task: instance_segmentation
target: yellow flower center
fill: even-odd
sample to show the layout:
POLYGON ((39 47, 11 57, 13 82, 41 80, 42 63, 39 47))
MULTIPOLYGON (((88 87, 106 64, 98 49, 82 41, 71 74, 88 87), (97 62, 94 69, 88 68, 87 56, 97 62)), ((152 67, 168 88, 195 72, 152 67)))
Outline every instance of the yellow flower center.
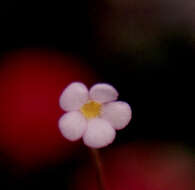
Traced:
POLYGON ((90 101, 88 102, 82 106, 80 110, 83 115, 88 119, 89 119, 99 116, 101 112, 101 107, 103 106, 99 103, 94 101, 90 101))

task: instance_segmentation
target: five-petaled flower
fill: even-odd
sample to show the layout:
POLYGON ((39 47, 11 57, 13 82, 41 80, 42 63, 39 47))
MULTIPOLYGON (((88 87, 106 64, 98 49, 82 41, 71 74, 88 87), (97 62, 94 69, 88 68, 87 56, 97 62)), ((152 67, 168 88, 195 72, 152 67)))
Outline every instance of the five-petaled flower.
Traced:
POLYGON ((131 119, 132 113, 130 106, 125 102, 120 101, 116 101, 118 97, 118 93, 115 88, 108 84, 104 84, 102 83, 92 86, 89 92, 87 88, 83 83, 77 82, 72 83, 65 89, 60 97, 60 106, 63 110, 67 112, 60 118, 59 123, 59 128, 61 132, 64 137, 71 141, 76 141, 82 137, 85 145, 94 148, 101 148, 106 146, 112 143, 116 135, 115 130, 119 130, 127 126, 131 119))

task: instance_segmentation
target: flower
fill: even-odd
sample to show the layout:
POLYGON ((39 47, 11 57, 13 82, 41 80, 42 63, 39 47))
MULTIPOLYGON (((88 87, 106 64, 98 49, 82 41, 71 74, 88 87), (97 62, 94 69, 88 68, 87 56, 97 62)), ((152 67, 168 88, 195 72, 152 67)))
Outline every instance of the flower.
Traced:
POLYGON ((85 145, 94 148, 101 148, 106 146, 112 143, 115 138, 116 134, 115 130, 119 130, 127 126, 131 119, 132 114, 131 107, 125 102, 120 101, 116 101, 118 97, 118 93, 114 87, 108 84, 100 83, 101 84, 96 84, 88 91, 87 87, 83 83, 77 82, 73 82, 64 90, 59 100, 60 106, 63 110, 67 112, 59 120, 59 128, 63 136, 69 140, 74 141, 78 140, 82 137, 85 145))

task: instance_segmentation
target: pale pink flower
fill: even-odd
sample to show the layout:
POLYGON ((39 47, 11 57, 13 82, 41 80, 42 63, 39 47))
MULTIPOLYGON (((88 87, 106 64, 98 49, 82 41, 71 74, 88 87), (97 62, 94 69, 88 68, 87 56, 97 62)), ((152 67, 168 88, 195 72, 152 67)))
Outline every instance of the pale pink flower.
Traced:
POLYGON ((116 134, 115 130, 119 130, 127 126, 130 121, 132 116, 132 112, 130 106, 125 102, 120 101, 116 101, 118 97, 118 93, 115 88, 108 84, 102 84, 102 83, 92 86, 89 92, 87 88, 83 83, 77 82, 72 83, 65 89, 60 97, 60 106, 63 110, 67 112, 59 120, 59 128, 61 132, 64 137, 71 141, 76 141, 83 137, 84 144, 90 147, 95 148, 101 148, 106 146, 112 143, 115 138, 116 134))

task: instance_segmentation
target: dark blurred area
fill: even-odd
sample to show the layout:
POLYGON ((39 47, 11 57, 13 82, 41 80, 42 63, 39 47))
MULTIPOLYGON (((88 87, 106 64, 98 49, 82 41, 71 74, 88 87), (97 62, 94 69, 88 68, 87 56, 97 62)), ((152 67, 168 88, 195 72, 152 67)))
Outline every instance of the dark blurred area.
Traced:
MULTIPOLYGON (((85 61, 85 66, 93 69, 99 78, 99 82, 106 82, 111 84, 118 90, 120 95, 119 99, 126 101, 132 106, 133 118, 129 126, 123 130, 118 132, 115 142, 108 151, 114 147, 122 146, 130 143, 149 144, 151 152, 160 141, 159 150, 164 142, 168 148, 175 144, 194 160, 194 149, 195 145, 194 132, 194 126, 192 122, 193 79, 194 73, 193 66, 195 59, 194 32, 195 4, 192 0, 168 1, 159 0, 141 1, 118 0, 84 1, 44 2, 7 2, 1 3, 0 20, 0 58, 11 52, 25 49, 46 49, 79 58, 85 61)), ((70 183, 74 183, 74 173, 83 163, 90 162, 85 147, 81 146, 73 153, 70 159, 49 164, 22 175, 9 171, 16 166, 6 161, 12 159, 6 155, 0 144, 0 185, 2 189, 21 188, 19 189, 52 188, 75 189, 70 187, 70 183)), ((5 67, 0 60, 0 70, 5 67)), ((149 187, 153 190, 162 190, 159 188, 149 187)), ((193 190, 192 185, 185 190, 193 190)), ((191 169, 194 176, 193 163, 191 169)), ((170 189, 175 190, 171 185, 170 189)), ((133 190, 138 190, 134 186, 133 190)))

